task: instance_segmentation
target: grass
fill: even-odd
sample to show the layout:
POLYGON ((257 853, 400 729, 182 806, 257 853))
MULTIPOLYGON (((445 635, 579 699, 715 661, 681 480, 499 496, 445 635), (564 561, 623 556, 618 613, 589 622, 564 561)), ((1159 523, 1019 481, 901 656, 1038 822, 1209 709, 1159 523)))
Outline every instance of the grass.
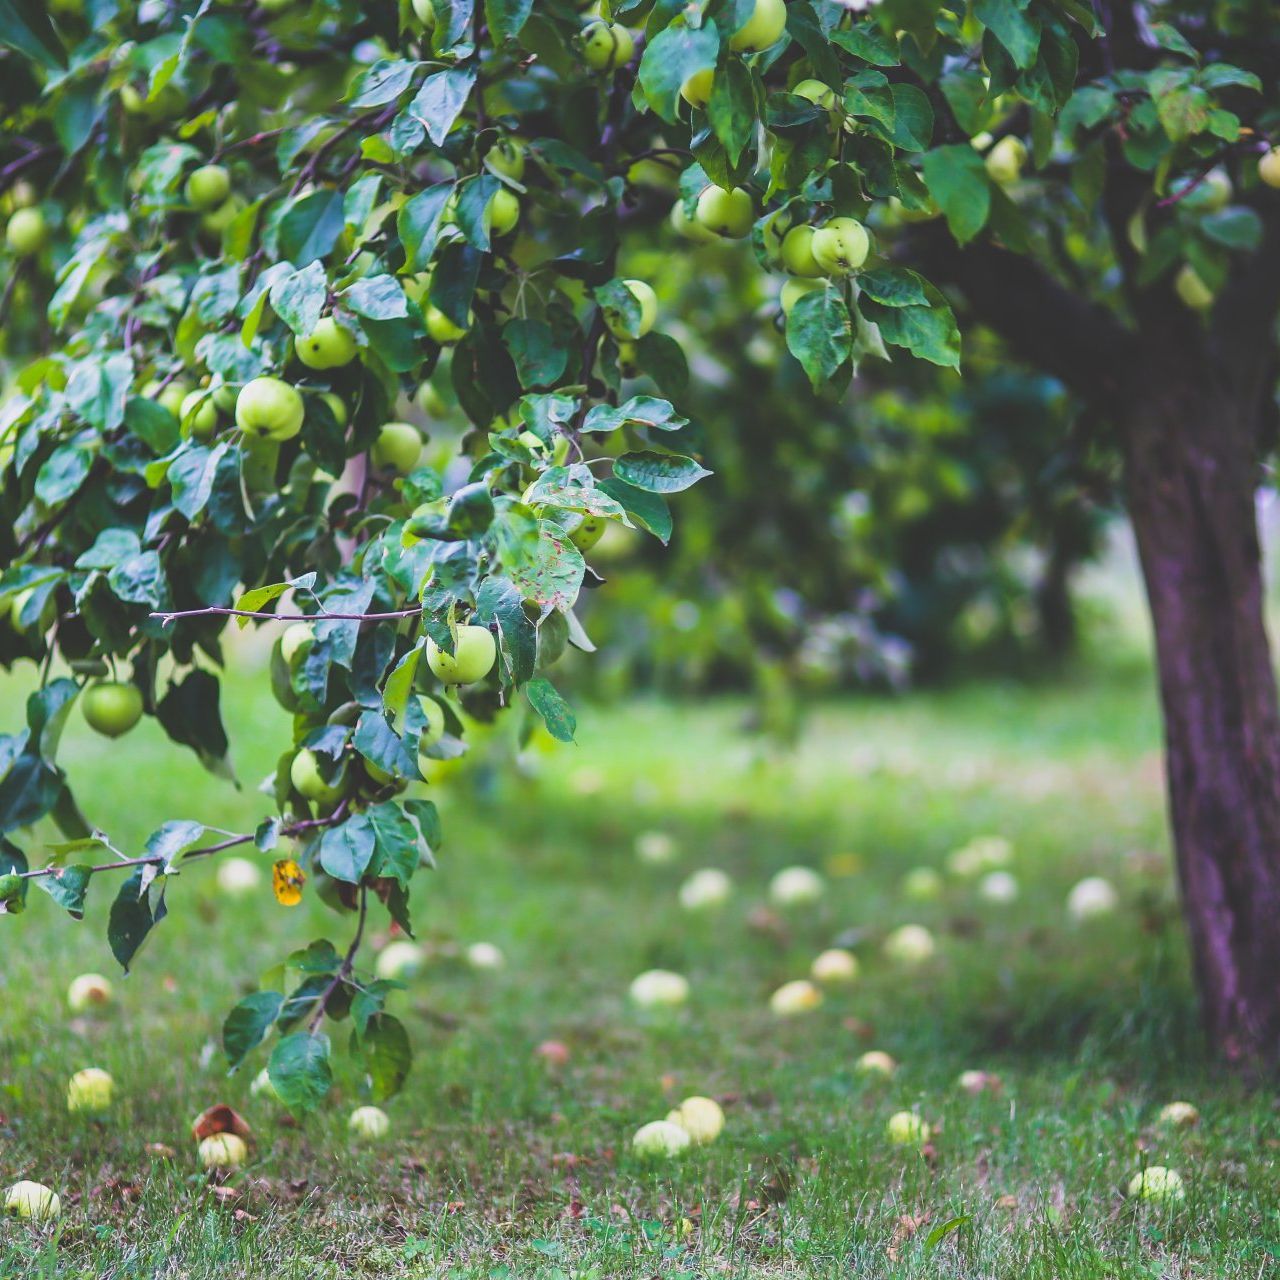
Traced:
MULTIPOLYGON (((353 1148, 344 1129, 359 1088, 337 1028, 338 1087, 326 1109, 298 1124, 247 1091, 262 1056, 228 1080, 217 1045, 222 1014, 281 954, 320 935, 343 946, 352 926, 310 898, 290 912, 264 891, 242 903, 218 895, 211 864, 189 870, 169 891, 170 909, 105 1017, 70 1018, 63 993, 77 972, 113 969, 105 943, 103 884, 79 926, 37 893, 25 917, 0 923, 0 1184, 29 1176, 61 1191, 65 1213, 56 1231, 0 1221, 0 1276, 183 1277, 1032 1277, 1265 1277, 1280 1269, 1279 1120, 1270 1102, 1218 1074, 1200 1043, 1165 844, 1152 681, 1143 670, 1110 668, 1037 689, 992 685, 890 701, 849 701, 816 709, 797 752, 773 757, 740 733, 742 706, 641 703, 585 712, 578 742, 521 775, 480 769, 445 800, 447 840, 437 872, 421 874, 416 920, 438 958, 399 1000, 418 1054, 407 1090, 389 1105, 393 1137, 376 1148, 353 1148), (905 903, 900 877, 985 831, 1013 840, 1020 900, 997 907, 954 878, 938 903, 905 903), (643 1166, 627 1149, 633 1130, 695 1091, 722 1099, 729 1122, 719 1141, 673 1166, 643 1166), (253 1165, 219 1189, 197 1171, 189 1120, 216 1100, 239 1108, 258 1136, 253 1165), (805 1017, 777 1020, 767 996, 834 942, 852 946, 862 961, 861 981, 805 1017), (657 1019, 627 1006, 629 980, 653 965, 687 973, 694 992, 685 1010, 657 1019), (1188 1202, 1175 1212, 1137 1209, 1120 1190, 1143 1163, 1170 1164, 1186 1177, 1188 1202), (779 912, 766 906, 770 874, 794 862, 826 869, 830 891, 816 908, 779 912), (101 1122, 66 1115, 65 1079, 87 1064, 112 1071, 120 1100, 101 1122), (1119 886, 1121 911, 1084 929, 1068 925, 1062 901, 1076 879, 1100 872, 1119 886), (690 916, 674 904, 682 877, 703 865, 725 868, 737 891, 720 915, 690 916), (880 957, 883 934, 907 920, 928 924, 941 942, 934 962, 907 972, 880 957), (885 1120, 898 1108, 916 1108, 936 1130, 925 1155, 885 1145, 885 1120), (674 866, 642 866, 632 848, 643 830, 671 832, 681 852, 674 866), (1160 1105, 1190 1098, 1204 1113, 1200 1128, 1169 1134, 1154 1123, 1160 1105), (469 971, 459 949, 480 938, 501 945, 509 965, 496 975, 469 971), (856 1075, 853 1061, 871 1046, 892 1052, 902 1067, 887 1084, 856 1075), (1004 1089, 970 1098, 954 1082, 967 1067, 998 1073, 1004 1089), (569 1046, 570 1062, 551 1070, 533 1052, 547 1038, 569 1046)), ((245 830, 267 810, 263 797, 209 778, 147 725, 117 748, 74 726, 63 749, 87 812, 128 849, 170 815, 245 830)), ((257 781, 287 730, 245 677, 229 685, 227 712, 242 778, 257 781)), ((7 686, 8 722, 17 719, 17 685, 7 686)))

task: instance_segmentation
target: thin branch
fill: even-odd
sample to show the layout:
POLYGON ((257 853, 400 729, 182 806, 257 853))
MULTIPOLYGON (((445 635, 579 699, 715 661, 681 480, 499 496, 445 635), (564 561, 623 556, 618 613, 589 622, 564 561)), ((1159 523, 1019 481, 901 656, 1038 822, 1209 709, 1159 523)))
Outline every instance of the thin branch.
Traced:
MULTIPOLYGON (((332 813, 323 817, 303 820, 281 828, 279 834, 287 838, 294 838, 309 831, 338 825, 347 815, 348 803, 344 800, 332 813)), ((223 841, 189 850, 181 855, 182 861, 204 858, 254 841, 255 834, 236 834, 223 841)), ((166 855, 144 855, 133 859, 122 859, 86 868, 88 873, 93 874, 151 865, 163 866, 170 862, 166 855)), ((57 878, 64 868, 52 864, 46 867, 17 874, 19 879, 57 878)))
POLYGON ((314 614, 292 614, 245 610, 229 607, 212 607, 169 612, 153 612, 148 616, 167 625, 179 619, 204 616, 224 616, 249 618, 283 622, 314 622, 328 620, 361 621, 373 621, 401 619, 420 615, 423 611, 422 606, 415 606, 401 610, 363 613, 328 612, 324 611, 314 614))
POLYGON ((328 1002, 341 985, 353 972, 354 960, 361 944, 366 923, 368 891, 366 885, 361 883, 359 887, 359 912, 356 932, 341 965, 318 1001, 316 1010, 309 1023, 308 1028, 310 1034, 315 1034, 325 1014, 328 1002))

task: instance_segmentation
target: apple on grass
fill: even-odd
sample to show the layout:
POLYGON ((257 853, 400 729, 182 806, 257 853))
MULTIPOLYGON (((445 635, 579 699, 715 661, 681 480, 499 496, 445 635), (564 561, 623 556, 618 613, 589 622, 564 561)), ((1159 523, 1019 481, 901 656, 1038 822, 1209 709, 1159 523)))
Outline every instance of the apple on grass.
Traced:
POLYGON ((823 997, 821 992, 813 983, 806 979, 800 979, 786 983, 775 991, 770 998, 770 1007, 773 1013, 782 1017, 791 1017, 814 1010, 822 1003, 823 997))
POLYGON ((1192 1128, 1199 1124, 1200 1114, 1194 1105, 1185 1101, 1174 1101, 1165 1105, 1158 1114, 1157 1123, 1167 1128, 1192 1128))
POLYGON ((468 965, 474 970, 492 972, 497 971, 505 967, 506 960, 501 950, 494 944, 487 942, 477 942, 468 946, 465 953, 468 965))
POLYGON ((235 415, 237 426, 247 435, 277 441, 289 440, 301 431, 305 414, 303 400, 296 388, 279 378, 265 376, 251 380, 241 390, 236 400, 235 415))
POLYGON ((820 900, 825 891, 825 881, 819 873, 805 866, 792 866, 780 870, 772 879, 769 886, 769 897, 775 906, 785 907, 810 905, 820 900))
POLYGON ((401 475, 408 475, 418 464, 423 446, 422 436, 412 424, 404 422, 393 422, 383 425, 370 450, 370 457, 376 467, 390 469, 401 475))
POLYGON ((389 1116, 377 1106, 367 1105, 356 1108, 349 1117, 348 1128, 352 1136, 358 1140, 367 1141, 377 1141, 386 1136, 390 1128, 389 1116))
POLYGON ((421 946, 408 940, 400 939, 388 943, 379 953, 375 962, 375 973, 378 978, 387 980, 402 981, 413 977, 422 971, 426 962, 426 952, 421 946))
POLYGON ((910 1111, 900 1111, 891 1116, 886 1125, 886 1136, 892 1145, 921 1147, 930 1139, 931 1128, 920 1116, 910 1111))
POLYGON ((216 882, 220 891, 230 897, 241 897, 249 894, 256 890, 262 882, 262 874, 260 868, 251 860, 241 857, 230 857, 220 863, 217 870, 216 882))
POLYGON ((902 965, 913 966, 923 963, 934 955, 936 946, 932 933, 922 925, 911 924, 902 926, 890 934, 884 942, 884 952, 887 958, 902 965))
POLYGON ((857 959, 850 951, 840 948, 831 948, 820 953, 814 960, 811 966, 811 975, 813 979, 825 985, 843 985, 851 983, 857 979, 859 968, 857 959))
POLYGON ((692 1140, 688 1131, 680 1125, 669 1120, 652 1121, 641 1127, 632 1138, 632 1149, 640 1157, 646 1159, 669 1159, 681 1155, 691 1144, 692 1140))
POLYGON ((491 670, 496 660, 497 650, 493 633, 486 627, 475 625, 464 625, 457 628, 455 650, 453 654, 446 653, 429 637, 427 643, 427 659, 430 670, 445 684, 471 684, 483 679, 491 670))
POLYGON ((917 867, 909 871, 903 878, 901 888, 904 897, 913 901, 932 901, 940 897, 943 889, 943 881, 941 875, 932 867, 917 867))
POLYGON ((668 970, 654 969, 643 972, 634 979, 629 988, 629 996, 633 1003, 642 1008, 651 1009, 673 1008, 686 1003, 690 990, 688 980, 680 974, 668 970))
POLYGON ((1067 899, 1067 911, 1072 920, 1078 924, 1110 914, 1116 910, 1119 900, 1116 891, 1109 881, 1102 877, 1094 876, 1082 879, 1071 890, 1067 899))
POLYGON ((985 900, 994 904, 1006 905, 1015 901, 1019 893, 1019 888, 1015 877, 1007 871, 993 871, 984 876, 979 885, 979 895, 985 900))
POLYGON ((690 911, 700 911, 718 908, 728 901, 732 891, 732 882, 726 873, 716 868, 704 868, 693 873, 681 886, 678 892, 678 900, 684 909, 690 911))
POLYGON ((12 1185, 6 1192, 4 1206, 7 1214, 18 1218, 40 1222, 54 1221, 61 1216, 61 1199, 48 1186, 24 1179, 12 1185))
POLYGON ((1151 1165, 1135 1174, 1130 1180, 1127 1187, 1127 1195, 1131 1198, 1170 1208, 1183 1202, 1186 1194, 1182 1176, 1175 1170, 1161 1165, 1151 1165))
POLYGON ((353 335, 332 316, 321 317, 309 335, 295 340, 295 352, 300 362, 310 369, 323 370, 343 367, 351 363, 358 353, 358 346, 353 335))
POLYGON ((896 1072, 898 1065, 895 1059, 885 1051, 871 1050, 862 1054, 855 1063, 855 1070, 858 1074, 879 1076, 884 1079, 892 1078, 896 1072))
POLYGON ((665 1121, 678 1125, 685 1130, 695 1145, 703 1145, 712 1141, 722 1132, 725 1122, 723 1110, 714 1099, 697 1095, 687 1098, 668 1114, 665 1121))
POLYGON ((143 700, 141 692, 135 685, 117 681, 100 681, 87 689, 81 697, 82 712, 86 721, 96 732, 112 738, 118 737, 128 732, 137 724, 143 713, 143 700))
POLYGON ((108 1110, 113 1100, 114 1082, 110 1074, 104 1070, 96 1068, 86 1068, 74 1074, 69 1081, 67 1091, 67 1110, 73 1114, 96 1114, 108 1110))
POLYGON ((676 842, 669 833, 661 831, 648 831, 637 834, 634 844, 636 856, 640 861, 653 866, 665 865, 673 861, 678 852, 676 842))
POLYGON ((220 1172, 234 1170, 242 1166, 248 1160, 248 1149, 244 1140, 236 1134, 229 1132, 224 1132, 207 1137, 200 1142, 198 1148, 198 1157, 203 1168, 210 1172, 220 1172))
POLYGON ((87 973, 78 976, 71 982, 67 994, 68 1005, 72 1012, 78 1014, 110 1004, 113 998, 113 986, 106 977, 95 973, 87 973))

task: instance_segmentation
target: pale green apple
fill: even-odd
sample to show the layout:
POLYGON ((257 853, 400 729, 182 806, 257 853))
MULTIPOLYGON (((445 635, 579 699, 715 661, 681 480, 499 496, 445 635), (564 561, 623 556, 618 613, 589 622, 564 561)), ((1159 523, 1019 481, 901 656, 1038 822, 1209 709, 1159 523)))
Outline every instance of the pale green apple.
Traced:
POLYGON ((758 52, 770 47, 780 39, 786 27, 786 6, 784 0, 756 0, 755 6, 747 21, 734 32, 730 39, 730 48, 737 52, 758 52))
POLYGON ((187 201, 197 209, 204 211, 215 209, 224 203, 231 193, 231 180, 229 171, 223 166, 216 164, 208 164, 195 169, 188 178, 185 187, 187 201))
POLYGON ((749 234, 754 216, 754 205, 751 193, 746 188, 738 187, 727 190, 717 185, 710 185, 698 197, 696 216, 699 223, 710 232, 723 238, 736 239, 742 238, 749 234))
POLYGON ((826 273, 834 276, 845 275, 860 268, 866 260, 870 247, 870 239, 864 226, 855 219, 848 217, 836 217, 815 231, 811 245, 813 258, 826 273))
POLYGON ((38 208, 20 208, 12 214, 7 224, 5 235, 7 244, 16 256, 23 258, 35 255, 47 244, 49 237, 49 226, 43 214, 38 208))
POLYGON ((370 450, 370 457, 376 467, 390 469, 405 476, 417 466, 422 451, 423 443, 420 433, 411 423, 393 422, 383 426, 370 450))
POLYGON ((595 19, 584 27, 578 40, 583 62, 592 70, 599 73, 609 73, 629 63, 634 53, 634 39, 630 31, 620 24, 595 19))
POLYGON ((427 643, 428 667, 445 684, 468 684, 477 682, 487 675, 496 661, 497 649, 493 634, 486 626, 464 625, 457 628, 455 654, 448 654, 429 637, 427 643))
POLYGON ((305 413, 302 397, 295 387, 279 378, 264 376, 252 380, 244 386, 237 397, 235 413, 237 426, 248 435, 279 441, 290 439, 301 431, 305 413))
POLYGON ((82 712, 86 721, 96 732, 112 738, 125 734, 137 724, 143 713, 143 696, 137 685, 116 681, 101 681, 89 687, 81 696, 82 712))
POLYGON ((295 352, 300 362, 308 368, 322 370, 343 367, 351 363, 358 353, 358 346, 353 335, 332 316, 327 316, 320 319, 310 334, 303 338, 294 339, 295 352))
POLYGON ((628 327, 619 316, 607 316, 605 324, 611 334, 617 339, 635 341, 643 337, 651 331, 656 321, 658 308, 658 299, 652 287, 646 281, 635 279, 625 279, 621 282, 628 290, 639 305, 640 313, 638 321, 632 326, 628 327))

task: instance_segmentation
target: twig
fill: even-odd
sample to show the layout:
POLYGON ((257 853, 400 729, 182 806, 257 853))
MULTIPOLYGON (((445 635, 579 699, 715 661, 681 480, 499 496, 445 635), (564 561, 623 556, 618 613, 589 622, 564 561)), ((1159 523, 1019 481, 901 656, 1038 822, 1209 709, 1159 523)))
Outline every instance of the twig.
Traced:
POLYGON ((421 615, 423 606, 414 606, 401 610, 364 613, 351 613, 322 611, 315 614, 292 614, 245 610, 228 607, 208 607, 197 609, 168 612, 153 612, 148 616, 167 625, 178 619, 203 616, 225 616, 251 618, 283 622, 314 622, 328 620, 361 621, 392 620, 421 615))
POLYGON ((354 960, 362 941, 367 915, 367 888, 362 882, 359 887, 359 912, 356 932, 341 965, 319 999, 316 1010, 308 1026, 309 1032, 314 1035, 325 1015, 328 1001, 353 971, 354 960))

